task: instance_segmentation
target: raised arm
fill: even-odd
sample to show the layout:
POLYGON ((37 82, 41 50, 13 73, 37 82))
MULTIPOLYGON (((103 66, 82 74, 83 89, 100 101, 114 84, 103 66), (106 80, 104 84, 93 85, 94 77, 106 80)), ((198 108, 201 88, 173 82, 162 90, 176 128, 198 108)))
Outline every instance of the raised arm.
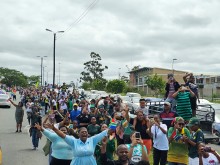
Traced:
POLYGON ((187 77, 193 74, 191 73, 187 73, 187 74, 183 76, 183 79, 186 84, 187 81, 187 77))
POLYGON ((125 112, 125 117, 128 123, 129 121, 130 123, 129 110, 128 105, 126 103, 125 112))
POLYGON ((178 94, 181 90, 180 88, 171 96, 174 98, 176 98, 178 94))
POLYGON ((53 124, 48 123, 44 125, 46 126, 45 127, 52 129, 57 135, 64 139, 66 136, 66 134, 65 134, 61 131, 56 128, 55 128, 53 124))
POLYGON ((93 141, 95 145, 99 142, 106 136, 108 135, 108 130, 104 130, 106 131, 103 131, 100 133, 90 138, 93 138, 93 141))
POLYGON ((190 93, 190 96, 193 97, 195 96, 194 92, 192 92, 192 91, 187 85, 187 89, 190 93))
POLYGON ((19 106, 18 105, 14 103, 11 99, 12 98, 7 99, 15 106, 19 106))
POLYGON ((107 165, 108 164, 106 151, 107 143, 107 139, 108 141, 107 136, 105 139, 104 137, 102 141, 101 152, 101 158, 100 156, 101 163, 107 165))
POLYGON ((35 127, 40 131, 52 142, 56 139, 57 135, 54 133, 46 129, 45 129, 38 124, 35 124, 35 127))
POLYGON ((67 121, 69 116, 69 112, 68 111, 63 119, 64 120, 60 122, 59 125, 60 126, 64 126, 66 122, 67 121))

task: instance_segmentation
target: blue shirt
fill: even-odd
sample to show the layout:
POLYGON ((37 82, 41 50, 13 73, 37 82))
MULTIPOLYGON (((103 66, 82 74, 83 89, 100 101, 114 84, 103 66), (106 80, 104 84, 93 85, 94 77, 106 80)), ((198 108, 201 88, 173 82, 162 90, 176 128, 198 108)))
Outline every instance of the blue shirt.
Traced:
POLYGON ((42 133, 52 142, 52 154, 51 154, 54 158, 67 160, 71 160, 73 159, 73 155, 72 148, 65 142, 63 138, 60 137, 55 133, 45 129, 44 130, 42 133))
POLYGON ((65 139, 63 140, 67 141, 65 142, 71 146, 74 157, 72 160, 71 165, 97 165, 96 161, 94 157, 94 151, 96 146, 99 141, 101 141, 104 136, 107 136, 107 130, 104 131, 98 134, 87 139, 85 143, 83 142, 79 139, 77 139, 72 136, 66 135, 65 139))
POLYGON ((78 121, 76 117, 80 114, 81 114, 81 111, 77 109, 78 110, 72 110, 70 113, 70 117, 71 121, 77 120, 78 121))

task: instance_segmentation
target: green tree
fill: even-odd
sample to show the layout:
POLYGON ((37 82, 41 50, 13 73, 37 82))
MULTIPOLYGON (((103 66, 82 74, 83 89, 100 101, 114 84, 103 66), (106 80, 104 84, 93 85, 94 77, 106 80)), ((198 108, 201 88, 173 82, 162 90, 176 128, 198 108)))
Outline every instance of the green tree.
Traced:
POLYGON ((40 82, 40 76, 30 75, 32 76, 28 77, 28 83, 31 84, 35 83, 40 82))
POLYGON ((136 66, 135 66, 130 70, 134 71, 140 69, 140 65, 136 66))
POLYGON ((91 52, 90 56, 91 58, 91 60, 85 63, 84 64, 84 70, 85 71, 81 72, 81 76, 80 79, 86 82, 90 82, 91 83, 95 80, 99 79, 100 80, 104 80, 103 76, 103 72, 106 68, 107 69, 109 68, 106 66, 103 67, 101 63, 99 62, 102 60, 100 55, 95 53, 96 52, 91 52))
POLYGON ((122 93, 126 86, 126 83, 122 80, 114 79, 116 80, 113 80, 109 81, 106 88, 108 92, 117 93, 122 93))
POLYGON ((81 87, 85 90, 87 90, 91 88, 92 88, 91 84, 87 82, 83 82, 81 87))
POLYGON ((108 81, 104 80, 96 79, 97 80, 93 80, 92 85, 92 89, 97 90, 105 90, 107 82, 108 81))
POLYGON ((0 77, 2 78, 1 82, 6 85, 11 87, 12 86, 16 86, 14 85, 19 86, 26 87, 28 84, 28 77, 24 75, 24 74, 19 71, 12 69, 11 69, 0 67, 0 77))
POLYGON ((146 83, 150 89, 154 91, 155 95, 157 96, 162 93, 164 92, 166 82, 162 79, 162 77, 157 75, 156 73, 155 75, 149 76, 147 80, 146 79, 146 83))

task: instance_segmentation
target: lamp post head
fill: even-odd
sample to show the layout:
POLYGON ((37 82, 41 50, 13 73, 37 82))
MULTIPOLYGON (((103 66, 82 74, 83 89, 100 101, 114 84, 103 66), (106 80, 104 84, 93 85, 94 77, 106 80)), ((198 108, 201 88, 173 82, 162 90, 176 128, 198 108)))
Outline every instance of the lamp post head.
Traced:
POLYGON ((53 32, 53 31, 49 29, 45 29, 46 31, 53 32))

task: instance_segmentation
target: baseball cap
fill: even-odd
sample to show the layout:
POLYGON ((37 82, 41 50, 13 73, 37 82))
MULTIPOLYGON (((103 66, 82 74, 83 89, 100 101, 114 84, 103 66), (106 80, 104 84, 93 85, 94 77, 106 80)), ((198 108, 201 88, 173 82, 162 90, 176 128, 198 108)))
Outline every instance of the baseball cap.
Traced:
POLYGON ((164 102, 164 105, 166 105, 170 106, 171 105, 170 102, 164 102))
POLYGON ((99 108, 104 108, 104 105, 102 104, 97 107, 99 108))
POLYGON ((91 104, 90 107, 91 108, 95 108, 95 104, 91 104))
POLYGON ((198 118, 194 117, 192 117, 187 125, 188 126, 190 127, 195 125, 199 125, 200 123, 198 118))

